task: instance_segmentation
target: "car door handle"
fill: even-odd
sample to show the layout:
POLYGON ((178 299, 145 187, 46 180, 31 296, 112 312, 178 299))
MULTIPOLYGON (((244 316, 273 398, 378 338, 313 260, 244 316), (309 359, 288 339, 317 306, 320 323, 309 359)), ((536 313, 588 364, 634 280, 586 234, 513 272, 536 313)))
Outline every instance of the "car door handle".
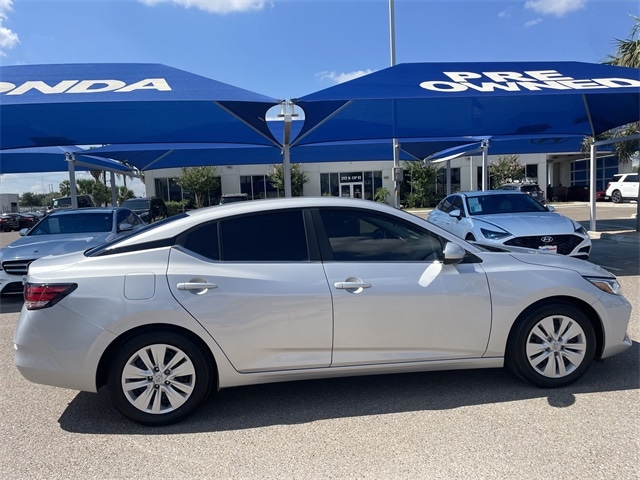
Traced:
POLYGON ((177 289, 183 291, 205 290, 209 289, 218 288, 218 285, 216 284, 205 282, 182 282, 177 284, 177 289))
POLYGON ((372 283, 361 282, 349 281, 344 282, 338 282, 334 283, 334 287, 338 289, 342 289, 353 290, 364 288, 372 288, 372 283))

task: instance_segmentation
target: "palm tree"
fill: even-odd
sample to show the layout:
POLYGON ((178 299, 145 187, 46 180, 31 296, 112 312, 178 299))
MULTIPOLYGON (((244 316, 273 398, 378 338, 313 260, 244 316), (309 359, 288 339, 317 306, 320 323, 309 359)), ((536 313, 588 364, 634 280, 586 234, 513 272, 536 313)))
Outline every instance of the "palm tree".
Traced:
MULTIPOLYGON (((640 17, 632 16, 636 23, 632 28, 629 36, 625 40, 617 39, 614 40, 616 49, 615 53, 608 55, 603 63, 611 65, 636 68, 640 68, 640 17)), ((618 157, 619 161, 625 164, 631 163, 634 156, 637 156, 640 149, 640 140, 621 141, 614 144, 614 151, 618 157)), ((595 141, 608 139, 623 138, 640 133, 640 121, 613 129, 596 137, 595 141)), ((636 227, 636 231, 640 232, 640 188, 637 201, 636 227)), ((589 151, 589 146, 595 139, 591 137, 586 137, 583 143, 583 150, 589 151)))

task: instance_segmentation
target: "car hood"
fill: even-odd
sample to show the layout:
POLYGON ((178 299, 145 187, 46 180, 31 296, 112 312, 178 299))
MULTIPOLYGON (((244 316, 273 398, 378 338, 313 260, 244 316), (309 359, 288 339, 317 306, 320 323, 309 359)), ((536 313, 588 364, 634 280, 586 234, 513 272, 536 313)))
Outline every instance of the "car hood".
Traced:
POLYGON ((508 253, 515 259, 526 264, 560 268, 574 271, 583 276, 616 278, 613 274, 601 267, 588 261, 584 260, 557 254, 539 253, 513 253, 508 253))
POLYGON ((110 232, 100 232, 102 233, 72 234, 40 235, 34 236, 26 236, 19 239, 0 250, 0 259, 4 261, 15 259, 30 259, 42 257, 48 255, 59 255, 74 252, 83 251, 111 240, 115 236, 110 232))
POLYGON ((527 212, 523 213, 481 215, 473 216, 472 219, 481 226, 484 224, 489 227, 495 227, 503 229, 516 236, 536 236, 542 233, 551 235, 556 234, 572 234, 575 230, 575 225, 573 221, 566 217, 554 212, 539 213, 533 212, 527 212))

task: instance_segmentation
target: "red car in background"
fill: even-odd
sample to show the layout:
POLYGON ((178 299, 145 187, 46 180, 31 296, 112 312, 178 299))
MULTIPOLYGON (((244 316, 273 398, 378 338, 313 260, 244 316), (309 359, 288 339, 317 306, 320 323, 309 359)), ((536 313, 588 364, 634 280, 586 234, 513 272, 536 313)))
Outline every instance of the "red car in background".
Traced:
MULTIPOLYGON (((567 192, 567 201, 589 201, 590 191, 590 187, 587 185, 582 185, 580 186, 572 186, 568 187, 567 192)), ((606 199, 604 190, 596 190, 596 201, 603 201, 606 199)))

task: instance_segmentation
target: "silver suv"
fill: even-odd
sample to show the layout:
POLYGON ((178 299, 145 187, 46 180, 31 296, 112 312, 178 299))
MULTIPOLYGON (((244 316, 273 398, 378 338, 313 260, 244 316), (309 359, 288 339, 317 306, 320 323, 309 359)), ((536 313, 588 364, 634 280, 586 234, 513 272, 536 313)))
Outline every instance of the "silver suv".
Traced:
POLYGON ((519 191, 525 193, 533 198, 542 204, 545 204, 545 194, 540 188, 538 184, 524 183, 511 183, 509 184, 504 184, 499 187, 498 186, 498 190, 506 190, 519 191))
POLYGON ((623 174, 618 174, 614 175, 613 179, 608 183, 605 195, 605 198, 610 199, 615 203, 619 203, 625 200, 635 200, 638 198, 639 182, 639 178, 638 173, 627 173, 623 174))

